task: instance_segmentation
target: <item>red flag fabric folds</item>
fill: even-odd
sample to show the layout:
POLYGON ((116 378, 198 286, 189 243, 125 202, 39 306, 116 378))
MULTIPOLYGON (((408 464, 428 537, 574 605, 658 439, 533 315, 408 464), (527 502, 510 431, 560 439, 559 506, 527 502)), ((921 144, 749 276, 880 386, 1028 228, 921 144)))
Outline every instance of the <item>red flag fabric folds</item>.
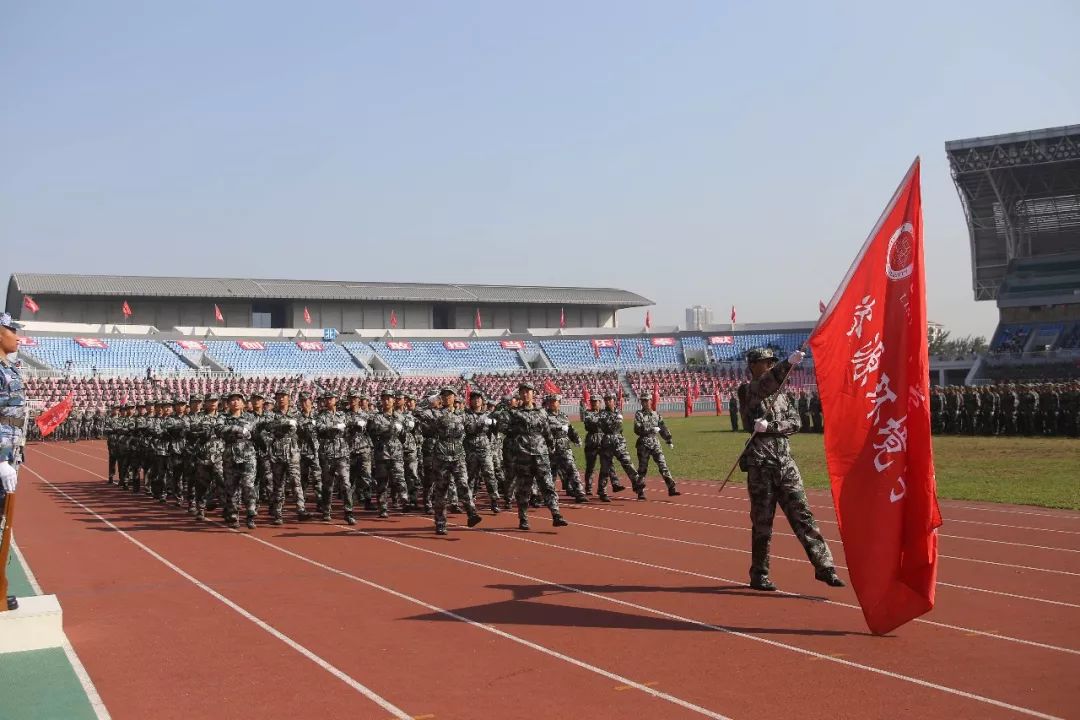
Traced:
POLYGON ((475 314, 475 321, 474 325, 476 330, 482 329, 482 322, 480 312, 478 307, 475 314))
POLYGON ((589 408, 591 404, 591 394, 588 388, 584 388, 582 401, 586 408, 589 408))
POLYGON ((219 306, 215 303, 214 308, 215 321, 222 322, 224 321, 222 313, 220 310, 219 306))
POLYGON ((65 398, 56 405, 43 411, 35 420, 36 424, 41 432, 42 437, 46 437, 54 431, 68 416, 72 410, 73 400, 73 391, 69 391, 65 398))
POLYGON ((544 379, 543 386, 543 390, 545 394, 561 394, 561 390, 554 382, 547 378, 544 379))
POLYGON ((305 305, 303 312, 304 322, 309 325, 311 324, 312 320, 309 310, 305 305))
POLYGON ((389 324, 392 329, 396 329, 398 326, 398 322, 395 310, 392 310, 390 315, 389 324))
POLYGON ((122 312, 125 317, 129 317, 133 314, 129 304, 125 299, 122 306, 122 312))
POLYGON ((916 159, 825 311, 809 342, 815 361, 818 389, 826 418, 825 447, 834 503, 852 584, 870 630, 884 634, 934 608, 937 561, 937 532, 942 522, 937 501, 929 411, 929 374, 919 160, 916 159))
POLYGON ((731 324, 735 324, 736 322, 736 309, 734 305, 733 305, 731 310, 730 319, 731 324))
POLYGON ((30 311, 32 313, 37 313, 40 309, 38 304, 29 296, 24 296, 23 307, 30 311))
POLYGON ((651 329, 651 312, 647 311, 645 318, 645 322, 644 326, 646 330, 651 329))
POLYGON ((651 396, 652 406, 654 410, 658 409, 660 401, 660 393, 659 389, 658 382, 654 381, 651 396))

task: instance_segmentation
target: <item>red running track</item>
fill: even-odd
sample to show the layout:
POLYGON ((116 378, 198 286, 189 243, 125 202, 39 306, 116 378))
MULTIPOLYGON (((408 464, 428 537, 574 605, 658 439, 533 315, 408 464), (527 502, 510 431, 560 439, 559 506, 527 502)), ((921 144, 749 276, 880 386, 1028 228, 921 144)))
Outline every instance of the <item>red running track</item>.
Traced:
MULTIPOLYGON (((718 497, 706 484, 686 483, 679 499, 565 506, 571 527, 553 531, 545 513, 534 513, 533 532, 520 533, 513 513, 489 517, 475 530, 453 527, 449 538, 434 537, 429 516, 361 517, 358 527, 312 522, 234 532, 214 523, 196 524, 183 510, 105 485, 102 443, 36 445, 21 484, 18 541, 45 590, 61 597, 67 633, 114 718, 282 717, 361 718, 587 717, 591 718, 778 717, 1070 717, 1080 703, 1080 514, 1025 508, 946 503, 938 608, 886 638, 868 635, 852 592, 817 584, 799 545, 779 518, 773 572, 786 594, 766 595, 745 589, 748 542, 745 489, 735 488, 718 497)), ((844 560, 826 495, 811 498, 839 565, 844 560)))

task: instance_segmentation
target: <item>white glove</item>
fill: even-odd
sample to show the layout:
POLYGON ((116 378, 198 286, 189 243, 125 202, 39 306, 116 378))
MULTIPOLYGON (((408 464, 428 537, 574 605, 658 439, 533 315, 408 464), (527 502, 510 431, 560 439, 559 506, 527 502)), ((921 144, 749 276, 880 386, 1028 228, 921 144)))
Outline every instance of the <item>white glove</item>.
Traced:
POLYGON ((789 355, 788 360, 791 365, 799 365, 803 361, 805 357, 805 353, 797 350, 789 355))
POLYGON ((15 493, 18 482, 18 477, 16 469, 7 460, 0 463, 0 483, 6 493, 15 493))
POLYGON ((768 421, 763 418, 756 420, 754 424, 754 433, 763 433, 767 431, 768 427, 768 421))
POLYGON ((675 446, 673 442, 668 442, 669 448, 673 449, 675 446))
POLYGON ((393 428, 394 426, 395 431, 400 432, 402 429, 402 425, 399 423, 395 422, 393 428))
POLYGON ((565 423, 562 427, 562 431, 564 432, 568 432, 569 428, 569 425, 565 425, 565 423))
POLYGON ((296 421, 293 419, 289 419, 288 423, 290 427, 294 429, 298 426, 297 425, 296 421))
POLYGON ((493 420, 489 417, 485 417, 484 419, 485 423, 486 426, 490 426, 493 424, 493 420))
POLYGON ((415 426, 415 422, 411 419, 407 419, 406 422, 406 427, 411 430, 415 426))
POLYGON ((367 422, 367 421, 363 419, 359 421, 358 425, 362 428, 366 428, 367 422))
POLYGON ((342 431, 346 430, 345 429, 345 424, 343 423, 336 423, 334 426, 337 430, 342 431))
POLYGON ((249 438, 250 434, 249 430, 245 428, 241 428, 241 429, 240 433, 242 438, 249 438))
POLYGON ((660 432, 660 428, 658 426, 653 428, 653 432, 657 434, 661 433, 660 432))

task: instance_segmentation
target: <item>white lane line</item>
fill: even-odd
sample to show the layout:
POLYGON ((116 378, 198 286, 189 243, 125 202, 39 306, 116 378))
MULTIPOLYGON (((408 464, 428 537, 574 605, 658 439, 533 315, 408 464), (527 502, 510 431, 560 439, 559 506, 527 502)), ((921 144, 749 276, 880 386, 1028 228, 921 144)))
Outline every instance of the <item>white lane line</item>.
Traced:
MULTIPOLYGON (((664 519, 674 522, 747 531, 747 528, 725 525, 703 521, 635 513, 626 511, 585 505, 577 505, 576 509, 607 513, 627 515, 637 517, 664 519)), ((977 592, 1073 608, 1080 608, 1080 605, 1071 603, 1030 596, 1021 595, 970 586, 951 583, 938 580, 936 585, 977 592)), ((719 546, 714 546, 718 549, 730 550, 745 553, 749 551, 719 546)), ((799 561, 795 558, 789 558, 784 556, 770 555, 774 558, 799 561)), ((774 531, 774 535, 780 535, 795 537, 793 534, 774 531)), ((835 567, 846 569, 846 567, 839 564, 835 567)))
MULTIPOLYGON (((1035 710, 902 674, 825 654, 725 627, 711 624, 658 609, 532 576, 443 553, 367 532, 334 522, 334 526, 348 533, 375 539, 426 554, 559 589, 571 593, 578 594, 708 630, 719 632, 820 660, 830 662, 949 694, 1046 720, 1063 720, 1055 716, 1049 715, 1035 710)), ((335 573, 374 586, 370 581, 358 578, 346 572, 286 549, 255 536, 235 531, 252 541, 275 549, 288 555, 335 573)))
MULTIPOLYGON (((659 699, 715 720, 731 720, 726 716, 591 664, 499 629, 436 606, 393 589, 322 563, 251 535, 237 531, 240 536, 261 544, 306 563, 388 594, 442 615, 467 624, 619 683, 633 688, 659 699)), ((72 498, 42 477, 44 481, 63 495, 180 573, 184 573, 130 536, 96 513, 72 498)), ((100 478, 97 473, 46 454, 51 459, 76 468, 100 478)), ((225 526, 215 521, 211 521, 214 525, 225 526)), ((410 718, 407 714, 398 717, 410 718)), ((202 587, 213 594, 212 590, 202 587)), ((345 529, 351 526, 341 525, 345 529)))
MULTIPOLYGON (((948 524, 966 524, 1038 532, 1045 532, 1069 535, 1080 535, 1080 531, 1045 528, 960 519, 947 516, 944 521, 948 524)), ((673 502, 672 505, 683 507, 691 507, 725 512, 748 513, 748 508, 736 509, 715 506, 673 502)), ((746 505, 745 498, 736 498, 735 496, 713 495, 698 493, 683 492, 681 497, 694 497, 718 500, 734 500, 746 505)), ((834 513, 834 508, 830 505, 820 505, 810 504, 811 509, 822 510, 834 513)), ((831 524, 838 524, 834 520, 819 518, 819 522, 831 524)), ((982 538, 966 538, 974 540, 982 538)))
MULTIPOLYGON (((1018 510, 1006 508, 997 508, 956 504, 946 501, 939 501, 941 509, 953 509, 1016 515, 1042 517, 1073 521, 1080 521, 1080 514, 1065 514, 1071 511, 1063 510, 1060 514, 1044 512, 1018 510)), ((675 480, 679 485, 691 485, 703 487, 715 488, 719 487, 718 482, 686 480, 675 480)), ((808 494, 832 496, 830 491, 818 488, 806 488, 808 494)), ((745 483, 729 483, 728 487, 745 489, 745 483)))
MULTIPOLYGON (((296 651, 376 704, 399 720, 411 720, 412 716, 299 643, 249 612, 239 605, 194 577, 103 517, 95 511, 77 500, 39 473, 23 464, 23 469, 30 472, 60 495, 92 516, 162 564, 263 630, 296 651)), ((53 457, 54 460, 63 461, 53 457)))
MULTIPOLYGON (((111 716, 103 702, 92 680, 64 632, 62 648, 77 677, 98 720, 111 720, 111 716)), ((44 595, 43 591, 35 576, 16 542, 13 540, 11 546, 17 560, 21 564, 30 585, 36 595, 44 595)))

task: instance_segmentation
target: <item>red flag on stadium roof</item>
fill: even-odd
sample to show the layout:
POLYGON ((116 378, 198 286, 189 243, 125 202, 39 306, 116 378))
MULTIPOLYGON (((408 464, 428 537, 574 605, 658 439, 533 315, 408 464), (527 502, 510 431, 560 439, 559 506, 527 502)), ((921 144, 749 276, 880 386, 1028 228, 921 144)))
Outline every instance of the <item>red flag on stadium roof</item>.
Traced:
POLYGON ((822 314, 824 313, 826 309, 826 305, 823 301, 819 300, 819 313, 822 314))
POLYGON ((565 317, 565 313, 564 308, 560 307, 560 315, 559 328, 565 328, 566 326, 565 317))
POLYGON ((389 324, 392 329, 396 329, 398 326, 398 322, 395 310, 392 310, 390 315, 389 324))
POLYGON ((305 305, 303 313, 304 320, 306 324, 310 325, 312 321, 309 309, 305 305))
POLYGON ((645 322, 644 326, 646 330, 651 329, 651 312, 647 311, 645 318, 645 322))
POLYGON ((826 458, 837 517, 852 584, 870 630, 882 635, 934 608, 938 552, 937 529, 942 523, 938 505, 930 430, 928 353, 920 179, 920 162, 917 158, 859 253, 808 341, 814 355, 818 388, 828 425, 825 435, 826 458))
POLYGON ((32 313, 36 313, 40 309, 38 304, 28 295, 24 296, 23 303, 23 307, 30 311, 32 313))
POLYGON ((476 308, 474 325, 476 330, 482 329, 482 322, 479 308, 476 308))
POLYGON ((222 313, 220 310, 219 306, 215 303, 214 308, 215 321, 219 322, 223 322, 224 320, 222 313))
POLYGON ((736 322, 736 309, 734 305, 733 305, 731 310, 730 319, 731 324, 734 325, 736 322))
POLYGON ((72 410, 74 391, 69 391, 65 397, 56 405, 43 411, 36 419, 35 422, 41 433, 42 437, 46 437, 54 431, 68 416, 72 410))
POLYGON ((129 317, 133 314, 129 304, 125 299, 122 306, 122 312, 125 317, 129 317))

